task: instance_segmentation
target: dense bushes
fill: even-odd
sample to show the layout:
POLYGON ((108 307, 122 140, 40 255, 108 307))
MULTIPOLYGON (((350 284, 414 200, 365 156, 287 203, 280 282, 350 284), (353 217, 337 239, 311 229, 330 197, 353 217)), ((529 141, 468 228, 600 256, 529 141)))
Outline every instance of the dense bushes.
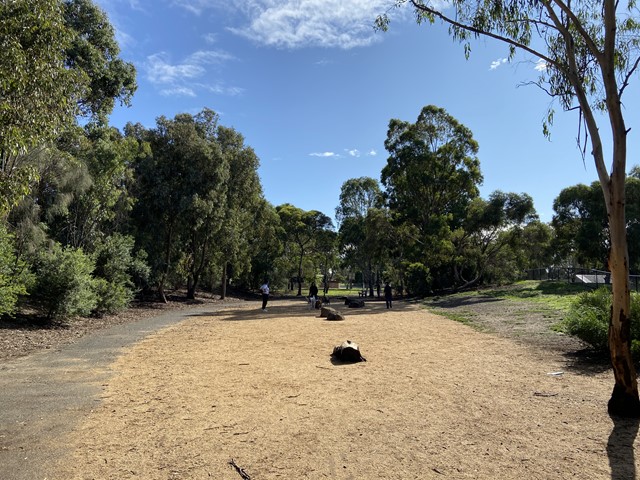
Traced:
POLYGON ((93 256, 95 261, 94 282, 94 289, 97 299, 97 303, 93 313, 100 315, 107 313, 116 313, 127 308, 133 298, 135 286, 132 279, 145 280, 149 273, 149 268, 142 259, 133 256, 134 239, 129 236, 115 234, 99 242, 93 256))
MULTIPOLYGON (((562 330, 583 340, 598 350, 608 351, 608 332, 611 308, 611 292, 607 287, 602 287, 597 290, 580 294, 572 304, 570 310, 559 326, 562 330)), ((640 294, 631 293, 631 328, 632 352, 635 358, 640 358, 640 294)))
POLYGON ((32 279, 29 274, 28 269, 15 257, 14 250, 13 237, 9 234, 4 226, 0 224, 0 316, 5 315, 11 315, 15 313, 19 296, 26 294, 28 284, 32 279))
POLYGON ((431 278, 430 269, 421 263, 410 263, 406 269, 406 287, 410 294, 418 296, 427 296, 430 292, 431 278))
POLYGON ((48 320, 61 319, 76 315, 89 315, 97 304, 93 273, 95 263, 82 250, 69 247, 64 248, 56 243, 51 249, 40 252, 35 260, 34 269, 37 274, 31 298, 32 305, 38 309, 48 320))

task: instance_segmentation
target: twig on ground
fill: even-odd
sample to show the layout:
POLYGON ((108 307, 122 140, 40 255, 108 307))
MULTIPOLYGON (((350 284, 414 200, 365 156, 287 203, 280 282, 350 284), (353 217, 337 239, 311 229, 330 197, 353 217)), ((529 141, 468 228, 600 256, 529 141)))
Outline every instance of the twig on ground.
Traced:
POLYGON ((246 473, 244 469, 240 467, 235 463, 234 459, 232 459, 227 463, 232 466, 241 477, 244 480, 251 480, 251 477, 246 473))
POLYGON ((537 391, 533 393, 534 396, 547 397, 557 396, 558 394, 559 393, 545 392, 541 392, 537 391))

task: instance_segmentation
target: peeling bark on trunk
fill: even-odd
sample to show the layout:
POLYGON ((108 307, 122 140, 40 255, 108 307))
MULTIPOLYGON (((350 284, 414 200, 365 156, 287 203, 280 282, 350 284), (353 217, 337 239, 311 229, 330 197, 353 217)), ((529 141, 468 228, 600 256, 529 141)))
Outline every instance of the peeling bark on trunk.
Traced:
POLYGON ((631 354, 630 303, 629 276, 627 242, 624 209, 624 194, 620 195, 612 185, 610 196, 609 224, 611 233, 611 248, 609 261, 612 277, 612 305, 609 329, 609 347, 615 382, 611 398, 608 404, 608 412, 612 415, 627 417, 640 417, 640 402, 635 368, 631 354))

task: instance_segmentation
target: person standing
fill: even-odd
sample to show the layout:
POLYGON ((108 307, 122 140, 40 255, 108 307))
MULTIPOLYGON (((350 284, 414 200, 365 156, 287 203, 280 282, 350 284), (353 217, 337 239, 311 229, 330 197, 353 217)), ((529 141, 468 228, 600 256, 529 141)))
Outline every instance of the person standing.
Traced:
POLYGON ((262 310, 263 312, 267 312, 267 311, 266 307, 269 299, 269 291, 270 293, 268 282, 266 279, 264 283, 260 288, 260 289, 262 293, 262 310))
POLYGON ((392 308, 392 290, 391 286, 389 282, 388 281, 385 285, 384 290, 384 295, 386 304, 386 308, 388 309, 392 308))
POLYGON ((315 308, 318 293, 318 289, 315 283, 316 282, 313 282, 310 287, 309 292, 309 304, 310 308, 315 308))

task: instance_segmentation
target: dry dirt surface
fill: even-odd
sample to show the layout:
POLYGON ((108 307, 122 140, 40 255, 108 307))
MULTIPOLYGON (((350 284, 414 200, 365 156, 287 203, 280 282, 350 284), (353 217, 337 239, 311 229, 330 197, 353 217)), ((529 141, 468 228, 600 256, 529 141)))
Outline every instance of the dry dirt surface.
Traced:
POLYGON ((634 456, 639 422, 609 418, 605 409, 613 383, 610 370, 585 368, 560 348, 543 349, 541 344, 515 340, 504 334, 482 332, 425 310, 417 304, 395 302, 393 310, 385 310, 384 303, 368 302, 364 309, 349 309, 335 304, 346 316, 345 321, 327 321, 299 300, 272 301, 266 314, 253 304, 206 311, 155 333, 127 349, 111 367, 112 372, 93 411, 83 413, 78 425, 64 438, 54 439, 67 445, 66 452, 44 476, 49 479, 323 479, 634 479, 640 463, 634 456), (348 339, 358 343, 367 362, 343 365, 330 357, 333 347, 348 339))

